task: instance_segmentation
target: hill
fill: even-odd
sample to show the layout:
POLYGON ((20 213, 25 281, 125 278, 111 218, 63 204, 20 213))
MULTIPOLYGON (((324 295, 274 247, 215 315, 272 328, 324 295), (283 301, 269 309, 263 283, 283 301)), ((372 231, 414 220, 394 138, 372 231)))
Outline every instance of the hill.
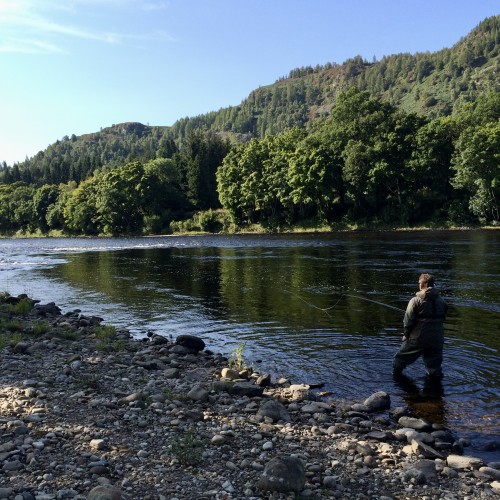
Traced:
POLYGON ((66 136, 26 161, 9 169, 5 163, 0 169, 0 181, 11 183, 19 180, 38 185, 75 181, 79 183, 97 169, 116 166, 135 160, 146 161, 156 158, 171 158, 182 148, 190 132, 198 130, 215 132, 242 142, 254 137, 258 138, 275 134, 292 127, 306 128, 329 115, 340 93, 353 86, 404 110, 433 118, 457 113, 467 102, 473 102, 484 92, 500 90, 498 74, 500 67, 500 15, 486 19, 452 47, 434 53, 398 54, 385 57, 381 60, 368 62, 357 56, 340 64, 328 63, 323 66, 296 68, 273 84, 254 90, 241 104, 198 116, 180 119, 171 127, 162 126, 152 127, 136 123, 114 125, 97 132, 78 136, 66 136))

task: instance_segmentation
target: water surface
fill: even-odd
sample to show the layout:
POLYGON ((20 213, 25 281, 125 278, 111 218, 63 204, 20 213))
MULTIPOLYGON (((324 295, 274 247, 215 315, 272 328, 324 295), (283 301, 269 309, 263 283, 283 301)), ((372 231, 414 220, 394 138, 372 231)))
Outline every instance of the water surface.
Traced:
MULTIPOLYGON (((202 336, 210 349, 230 355, 243 342, 245 359, 258 369, 289 378, 295 382, 323 383, 336 399, 360 402, 378 389, 390 392, 394 405, 409 404, 416 413, 449 426, 473 440, 474 451, 491 441, 500 441, 499 349, 500 289, 500 233, 496 231, 427 232, 345 233, 322 235, 246 236, 210 236, 121 239, 48 239, 0 240, 0 288, 13 294, 26 293, 45 302, 55 301, 64 311, 79 308, 85 313, 102 315, 107 322, 127 327, 140 337, 150 331, 173 337, 186 333, 202 336), (401 341, 402 311, 417 289, 420 272, 433 272, 451 310, 445 326, 445 378, 441 387, 425 386, 421 360, 407 370, 415 384, 402 387, 391 379, 391 360, 401 341)), ((486 455, 499 458, 498 452, 486 455)))

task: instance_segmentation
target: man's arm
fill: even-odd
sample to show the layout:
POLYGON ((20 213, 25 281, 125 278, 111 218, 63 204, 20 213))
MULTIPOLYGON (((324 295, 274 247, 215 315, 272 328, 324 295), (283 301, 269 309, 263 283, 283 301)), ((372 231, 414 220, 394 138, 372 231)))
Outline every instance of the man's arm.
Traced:
POLYGON ((414 297, 409 302, 405 313, 403 322, 404 328, 404 336, 408 338, 410 333, 417 322, 416 298, 414 297))

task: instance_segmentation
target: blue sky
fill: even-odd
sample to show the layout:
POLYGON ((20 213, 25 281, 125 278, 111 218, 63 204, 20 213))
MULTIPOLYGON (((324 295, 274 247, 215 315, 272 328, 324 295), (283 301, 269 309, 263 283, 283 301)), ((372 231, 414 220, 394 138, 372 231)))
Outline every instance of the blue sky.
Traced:
POLYGON ((453 45, 486 17, 500 14, 500 2, 490 0, 272 0, 0 0, 0 160, 12 164, 36 153, 66 135, 94 132, 116 123, 136 121, 152 125, 171 125, 179 118, 197 115, 240 103, 254 89, 271 83, 298 67, 333 62, 340 63, 358 54, 369 60, 396 53, 434 51, 453 45))

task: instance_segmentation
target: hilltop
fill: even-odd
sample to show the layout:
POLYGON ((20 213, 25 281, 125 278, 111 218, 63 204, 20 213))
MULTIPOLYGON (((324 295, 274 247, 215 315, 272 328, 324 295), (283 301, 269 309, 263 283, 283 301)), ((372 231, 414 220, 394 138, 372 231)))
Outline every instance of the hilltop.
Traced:
POLYGON ((52 182, 82 181, 96 169, 115 166, 135 160, 147 161, 154 158, 172 157, 186 140, 189 133, 198 130, 215 132, 236 142, 273 135, 292 127, 307 128, 329 116, 339 94, 354 86, 406 112, 414 112, 430 118, 450 115, 459 111, 469 102, 473 102, 483 93, 500 90, 498 74, 500 67, 500 15, 486 19, 454 45, 434 53, 426 52, 413 54, 403 53, 386 56, 379 61, 367 61, 357 55, 341 64, 329 63, 321 66, 296 68, 274 83, 254 90, 240 104, 197 116, 180 119, 171 126, 150 126, 137 123, 123 123, 104 128, 97 132, 63 138, 24 162, 7 171, 5 163, 0 174, 0 180, 11 182, 19 180, 37 184, 52 182))

